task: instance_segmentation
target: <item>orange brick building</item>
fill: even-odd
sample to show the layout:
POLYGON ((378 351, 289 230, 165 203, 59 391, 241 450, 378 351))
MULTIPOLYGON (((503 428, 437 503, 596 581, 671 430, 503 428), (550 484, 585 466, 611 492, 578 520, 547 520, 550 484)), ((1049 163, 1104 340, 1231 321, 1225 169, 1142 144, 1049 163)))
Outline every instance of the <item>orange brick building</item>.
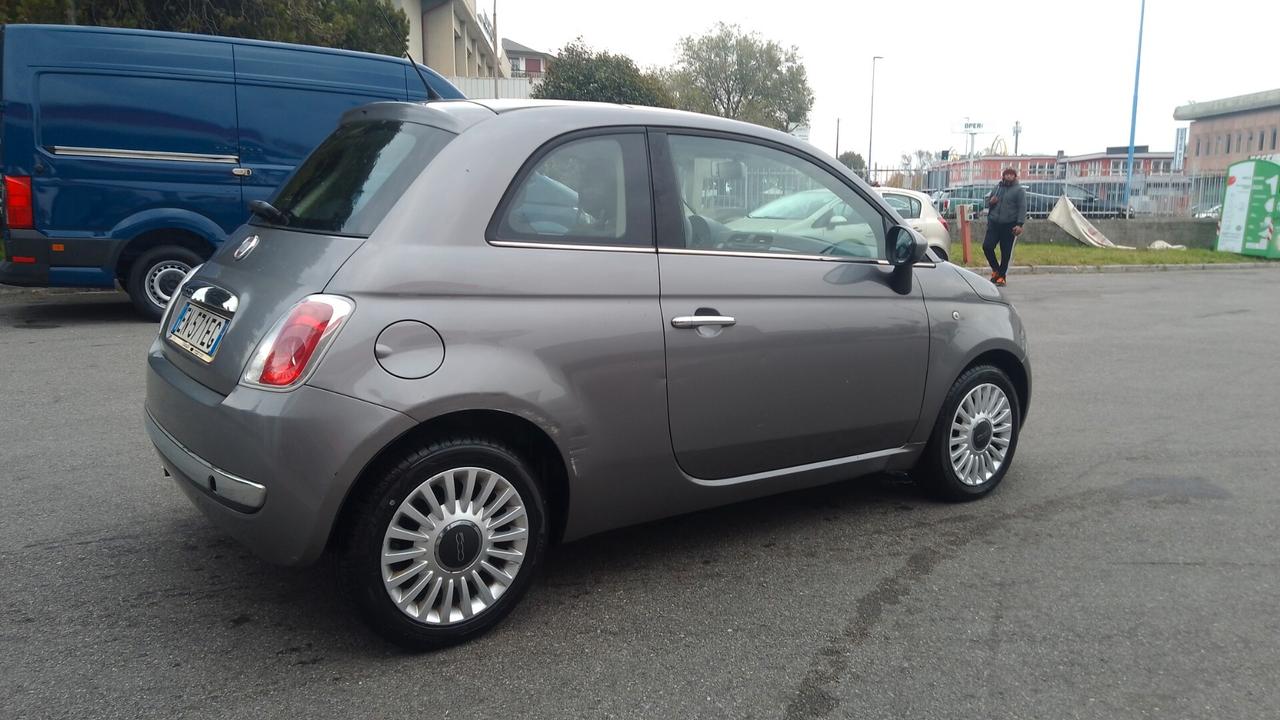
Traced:
POLYGON ((1174 120, 1191 121, 1186 152, 1186 174, 1191 175, 1216 174, 1224 173, 1230 164, 1255 156, 1280 153, 1280 89, 1261 92, 1181 106, 1175 110, 1174 120))

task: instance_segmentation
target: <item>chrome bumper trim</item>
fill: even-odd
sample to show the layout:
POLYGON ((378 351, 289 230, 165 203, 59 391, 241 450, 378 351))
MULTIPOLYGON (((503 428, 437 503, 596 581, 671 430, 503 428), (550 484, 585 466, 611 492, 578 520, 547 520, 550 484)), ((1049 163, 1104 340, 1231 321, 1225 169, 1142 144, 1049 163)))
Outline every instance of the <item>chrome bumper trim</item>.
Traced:
POLYGON ((157 423, 147 411, 147 431, 169 473, 178 475, 234 509, 250 513, 261 508, 265 502, 266 494, 265 486, 223 471, 212 465, 183 446, 157 423))

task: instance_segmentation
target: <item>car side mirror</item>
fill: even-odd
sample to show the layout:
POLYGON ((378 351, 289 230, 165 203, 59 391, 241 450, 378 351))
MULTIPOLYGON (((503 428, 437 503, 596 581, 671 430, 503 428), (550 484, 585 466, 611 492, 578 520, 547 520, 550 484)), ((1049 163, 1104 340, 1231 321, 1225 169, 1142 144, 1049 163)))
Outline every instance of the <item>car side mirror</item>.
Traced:
POLYGON ((827 224, 830 229, 838 226, 849 224, 849 220, 845 217, 840 215, 834 215, 829 219, 827 224))
POLYGON ((902 226, 893 226, 888 234, 889 260, 890 264, 895 267, 908 267, 921 261, 925 258, 928 248, 927 242, 923 236, 908 227, 902 226))

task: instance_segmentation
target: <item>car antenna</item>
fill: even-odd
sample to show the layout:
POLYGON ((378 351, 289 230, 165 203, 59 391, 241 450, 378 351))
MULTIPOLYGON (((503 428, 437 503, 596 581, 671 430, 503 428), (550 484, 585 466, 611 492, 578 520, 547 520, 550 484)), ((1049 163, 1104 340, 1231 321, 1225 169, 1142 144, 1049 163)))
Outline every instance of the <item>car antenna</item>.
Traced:
MULTIPOLYGON (((403 56, 409 61, 410 65, 414 68, 424 87, 428 101, 444 99, 428 82, 419 65, 411 55, 406 47, 403 56)), ((389 16, 387 15, 385 7, 380 3, 376 3, 389 27, 394 31, 396 27, 389 16)))

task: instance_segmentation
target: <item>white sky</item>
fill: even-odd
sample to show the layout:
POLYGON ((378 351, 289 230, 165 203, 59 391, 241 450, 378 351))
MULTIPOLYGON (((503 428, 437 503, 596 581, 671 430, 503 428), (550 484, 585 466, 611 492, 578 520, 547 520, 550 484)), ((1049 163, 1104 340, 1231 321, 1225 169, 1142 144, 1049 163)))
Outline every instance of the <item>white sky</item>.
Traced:
MULTIPOLYGON (((1140 0, 1032 0, 991 2, 956 0, 638 0, 498 0, 498 34, 537 49, 553 52, 580 34, 591 46, 629 55, 642 67, 671 64, 680 37, 704 32, 723 19, 800 50, 814 93, 811 142, 829 152, 835 149, 836 117, 841 118, 840 148, 867 154, 871 57, 881 54, 876 76, 876 109, 873 163, 899 163, 900 154, 918 149, 964 149, 965 137, 952 131, 968 115, 994 133, 977 138, 983 148, 999 133, 1013 150, 1011 129, 1016 119, 1023 125, 1019 152, 1080 154, 1128 143, 1140 0)), ((1177 126, 1171 115, 1177 105, 1280 87, 1280 0, 1151 0, 1147 3, 1136 143, 1171 152, 1177 126)), ((493 0, 476 0, 491 13, 493 0)))

